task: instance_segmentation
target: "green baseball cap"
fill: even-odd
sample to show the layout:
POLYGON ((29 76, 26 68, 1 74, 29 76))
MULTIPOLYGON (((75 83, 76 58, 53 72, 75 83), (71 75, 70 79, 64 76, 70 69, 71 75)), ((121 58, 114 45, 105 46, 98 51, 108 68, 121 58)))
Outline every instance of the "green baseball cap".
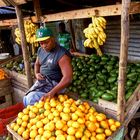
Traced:
POLYGON ((51 37, 52 36, 53 36, 52 32, 49 28, 45 27, 39 29, 37 29, 36 34, 36 41, 35 39, 36 42, 41 41, 43 41, 51 37))

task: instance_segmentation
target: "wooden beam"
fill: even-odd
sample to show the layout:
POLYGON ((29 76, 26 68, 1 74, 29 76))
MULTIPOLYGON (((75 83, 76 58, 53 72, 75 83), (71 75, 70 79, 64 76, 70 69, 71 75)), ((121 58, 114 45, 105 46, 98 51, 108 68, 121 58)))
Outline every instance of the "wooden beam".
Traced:
POLYGON ((18 22, 18 26, 20 31, 21 44, 23 57, 25 67, 25 71, 27 78, 28 88, 30 88, 32 86, 33 82, 31 71, 31 68, 29 60, 29 52, 27 48, 27 44, 25 32, 24 25, 24 21, 23 21, 21 9, 20 10, 19 6, 15 6, 16 13, 18 22))
POLYGON ((122 0, 122 4, 121 19, 121 38, 120 53, 119 68, 118 85, 118 92, 117 103, 118 107, 117 112, 117 119, 122 122, 124 121, 125 113, 124 114, 125 110, 125 89, 126 73, 127 64, 128 52, 128 48, 129 32, 129 15, 130 1, 132 0, 122 0))
MULTIPOLYGON (((26 0, 14 0, 12 1, 18 5, 25 4, 26 2, 26 0)), ((8 6, 11 5, 6 2, 4 1, 6 0, 0 0, 0 7, 8 6)))
MULTIPOLYGON (((78 10, 69 11, 65 12, 62 12, 54 14, 44 15, 43 17, 45 22, 56 21, 63 20, 74 19, 89 18, 94 15, 105 16, 110 16, 121 15, 121 4, 117 4, 119 5, 114 5, 98 7, 94 8, 89 8, 78 10)), ((132 4, 131 2, 129 13, 132 14, 140 13, 140 2, 133 2, 132 4)), ((11 21, 10 19, 8 23, 8 20, 4 20, 0 21, 0 26, 4 26, 5 25, 6 26, 13 25, 17 24, 17 20, 11 19, 11 21), (4 22, 4 25, 3 24, 4 22)), ((28 19, 32 18, 32 22, 37 23, 38 21, 36 17, 37 16, 33 16, 31 17, 26 18, 28 19)))
MULTIPOLYGON (((64 20, 75 19, 88 18, 92 16, 112 16, 121 15, 121 8, 122 4, 116 4, 118 5, 103 6, 99 7, 89 8, 78 10, 69 11, 65 12, 62 12, 54 14, 44 15, 43 18, 44 16, 44 21, 46 22, 51 21, 55 21, 64 20)), ((132 14, 140 13, 140 2, 133 2, 132 4, 131 2, 130 9, 129 13, 132 14)))
POLYGON ((38 22, 41 21, 42 12, 41 11, 40 4, 39 0, 33 0, 34 5, 34 9, 36 17, 38 22))
POLYGON ((0 7, 8 6, 9 4, 4 2, 4 0, 0 0, 0 7))

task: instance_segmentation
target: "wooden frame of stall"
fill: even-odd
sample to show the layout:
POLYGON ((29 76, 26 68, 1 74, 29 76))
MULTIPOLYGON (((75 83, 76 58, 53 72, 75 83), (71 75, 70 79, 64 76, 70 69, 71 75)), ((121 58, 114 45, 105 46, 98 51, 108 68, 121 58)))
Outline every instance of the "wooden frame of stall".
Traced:
MULTIPOLYGON (((85 18, 93 16, 110 16, 121 15, 121 36, 120 53, 119 68, 118 87, 118 98, 117 103, 118 107, 117 112, 117 118, 123 123, 125 119, 130 120, 124 125, 128 125, 129 121, 130 121, 140 105, 140 100, 134 103, 133 108, 132 107, 133 112, 126 117, 128 118, 124 118, 125 102, 124 96, 125 90, 125 80, 127 63, 128 51, 129 28, 129 14, 131 14, 140 13, 140 2, 131 3, 131 1, 129 0, 122 0, 122 4, 112 5, 110 6, 106 6, 91 8, 84 9, 58 13, 54 14, 46 15, 41 16, 41 11, 37 5, 35 5, 39 2, 34 3, 36 8, 36 17, 31 17, 32 21, 35 22, 41 21, 44 22, 55 21, 59 20, 78 19, 85 18)), ((25 69, 27 77, 28 84, 29 88, 31 86, 33 82, 32 81, 28 56, 27 45, 25 37, 25 33, 23 23, 21 10, 20 8, 15 1, 11 0, 3 0, 4 3, 6 1, 14 6, 15 6, 17 16, 17 20, 4 20, 0 22, 0 24, 5 25, 9 25, 16 24, 18 20, 18 25, 21 32, 21 43, 23 54, 24 61, 25 65, 25 69)))

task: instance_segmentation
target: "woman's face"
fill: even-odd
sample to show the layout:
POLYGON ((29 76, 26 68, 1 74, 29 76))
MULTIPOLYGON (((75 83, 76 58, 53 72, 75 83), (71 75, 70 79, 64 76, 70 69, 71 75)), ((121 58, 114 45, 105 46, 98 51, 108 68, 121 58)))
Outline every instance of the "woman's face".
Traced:
POLYGON ((55 47, 55 42, 53 37, 50 37, 49 39, 42 41, 39 42, 42 48, 47 51, 51 51, 51 49, 55 47))

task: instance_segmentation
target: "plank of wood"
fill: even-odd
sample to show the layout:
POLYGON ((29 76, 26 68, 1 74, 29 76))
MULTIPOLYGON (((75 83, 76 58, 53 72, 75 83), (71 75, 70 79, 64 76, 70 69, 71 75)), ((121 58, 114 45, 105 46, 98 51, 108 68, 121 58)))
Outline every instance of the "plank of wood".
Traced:
POLYGON ((7 125, 7 129, 9 133, 10 133, 18 140, 25 140, 13 130, 10 128, 10 125, 7 125))
POLYGON ((104 108, 107 108, 114 111, 117 111, 117 104, 112 102, 107 101, 102 99, 99 99, 98 104, 104 108))
MULTIPOLYGON (((122 5, 120 4, 116 4, 118 5, 101 6, 101 7, 88 8, 79 10, 75 10, 71 11, 57 13, 53 14, 43 15, 43 17, 42 17, 44 22, 56 21, 63 20, 75 19, 90 18, 92 16, 110 16, 121 15, 121 9, 122 5)), ((129 13, 132 14, 140 13, 140 2, 132 2, 131 4, 129 13)), ((11 20, 6 20, 0 21, 0 26, 7 26, 16 25, 17 23, 17 19, 9 19, 11 20)), ((32 22, 33 22, 37 23, 38 21, 36 17, 37 16, 34 16, 30 17, 26 17, 26 19, 24 18, 26 20, 31 18, 32 22)))
POLYGON ((128 51, 128 47, 129 31, 129 14, 130 4, 130 0, 123 0, 122 3, 121 20, 121 42, 120 53, 119 68, 118 85, 118 90, 117 103, 118 107, 117 112, 117 117, 120 122, 123 122, 125 117, 124 113, 125 111, 125 83, 126 71, 127 63, 128 51))

